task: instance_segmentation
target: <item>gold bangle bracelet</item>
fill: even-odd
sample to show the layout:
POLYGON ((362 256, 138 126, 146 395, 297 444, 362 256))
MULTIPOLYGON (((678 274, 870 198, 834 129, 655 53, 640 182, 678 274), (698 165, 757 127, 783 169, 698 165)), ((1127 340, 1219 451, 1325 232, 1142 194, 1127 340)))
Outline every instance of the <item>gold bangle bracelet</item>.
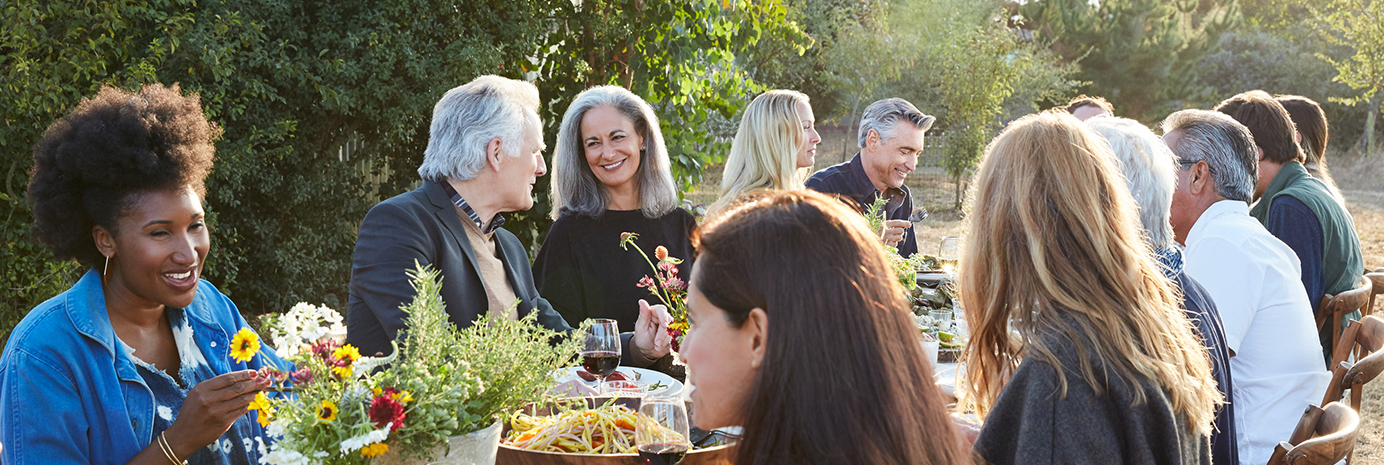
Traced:
POLYGON ((166 439, 165 432, 161 432, 156 441, 159 445, 161 450, 170 461, 175 465, 188 465, 187 460, 178 460, 171 446, 166 439))

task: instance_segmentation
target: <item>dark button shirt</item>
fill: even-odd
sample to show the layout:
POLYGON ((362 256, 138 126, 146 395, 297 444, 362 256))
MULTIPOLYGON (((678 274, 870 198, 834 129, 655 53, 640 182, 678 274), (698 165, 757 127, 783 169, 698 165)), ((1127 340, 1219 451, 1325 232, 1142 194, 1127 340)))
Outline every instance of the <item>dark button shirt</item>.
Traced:
MULTIPOLYGON (((1326 292, 1326 282, 1323 252, 1324 245, 1323 230, 1320 222, 1315 213, 1303 202, 1291 196, 1284 195, 1273 198, 1271 208, 1272 214, 1265 225, 1268 231, 1291 248, 1300 260, 1302 274, 1301 279, 1313 311, 1314 316, 1319 312, 1321 301, 1326 292)), ((1332 329, 1329 324, 1319 329, 1319 340, 1322 345, 1325 359, 1330 363, 1332 329)))
MULTIPOLYGON (((817 172, 808 179, 805 184, 807 188, 827 194, 838 194, 853 202, 846 202, 861 212, 881 195, 889 199, 885 207, 886 219, 893 220, 909 220, 913 210, 911 195, 907 187, 891 188, 882 193, 877 190, 864 170, 860 152, 851 161, 834 165, 817 172)), ((914 230, 911 226, 905 230, 904 238, 897 246, 901 256, 908 257, 918 252, 914 230)))

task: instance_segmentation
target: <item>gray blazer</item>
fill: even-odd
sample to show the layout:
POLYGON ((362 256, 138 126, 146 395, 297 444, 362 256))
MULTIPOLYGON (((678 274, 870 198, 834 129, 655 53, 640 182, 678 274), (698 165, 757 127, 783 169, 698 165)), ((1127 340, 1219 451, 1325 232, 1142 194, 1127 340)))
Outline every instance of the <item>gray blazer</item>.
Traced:
MULTIPOLYGON (((363 355, 391 352, 390 343, 405 325, 406 314, 399 308, 412 301, 414 294, 406 272, 415 268, 413 263, 431 264, 443 277, 441 295, 451 322, 463 328, 467 327, 488 310, 488 302, 473 249, 466 236, 467 232, 454 206, 440 183, 428 181, 419 188, 379 203, 370 210, 361 225, 354 253, 347 314, 348 342, 358 348, 363 355)), ((499 228, 494 236, 513 290, 522 301, 518 309, 521 316, 537 310, 539 324, 546 328, 569 333, 571 328, 546 300, 539 296, 533 279, 526 249, 511 232, 499 228)))

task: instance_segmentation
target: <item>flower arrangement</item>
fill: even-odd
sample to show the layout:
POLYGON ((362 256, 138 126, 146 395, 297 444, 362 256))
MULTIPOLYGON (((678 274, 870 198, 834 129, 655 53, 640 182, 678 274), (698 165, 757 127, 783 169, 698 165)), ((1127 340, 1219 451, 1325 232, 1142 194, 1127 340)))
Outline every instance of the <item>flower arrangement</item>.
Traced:
POLYGON ((688 320, 686 304, 687 284, 678 275, 677 265, 682 263, 681 259, 669 255, 667 248, 661 245, 656 247, 654 256, 659 260, 656 265, 634 241, 638 238, 638 233, 625 232, 621 234, 620 243, 622 250, 627 250, 630 245, 643 256, 654 272, 654 279, 645 274, 636 285, 646 289, 655 296, 668 308, 672 321, 666 329, 672 338, 672 350, 678 351, 683 338, 690 327, 688 320))
POLYGON ((421 265, 409 273, 417 295, 403 310, 407 315, 407 330, 388 358, 361 357, 357 349, 325 336, 339 316, 329 308, 300 304, 275 321, 276 345, 297 347, 285 351, 298 368, 290 373, 269 373, 279 389, 292 391, 293 397, 257 399, 252 406, 269 436, 278 438, 269 446, 260 445, 264 463, 281 465, 314 463, 361 464, 384 454, 426 459, 443 454, 449 437, 475 432, 495 423, 503 411, 541 398, 552 384, 551 371, 564 365, 577 350, 575 337, 554 346, 549 343, 562 335, 537 326, 535 313, 514 322, 499 316, 484 316, 467 329, 459 329, 449 321, 440 296, 440 273, 421 265))

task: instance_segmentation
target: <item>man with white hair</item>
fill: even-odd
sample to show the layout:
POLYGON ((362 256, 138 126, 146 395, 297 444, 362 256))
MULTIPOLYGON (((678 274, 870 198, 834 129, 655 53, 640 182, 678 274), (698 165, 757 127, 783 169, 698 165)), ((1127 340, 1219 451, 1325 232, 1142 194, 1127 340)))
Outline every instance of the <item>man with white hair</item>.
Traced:
MULTIPOLYGON (((1212 373, 1222 394, 1227 400, 1231 399, 1234 386, 1229 366, 1230 357, 1219 313, 1208 291, 1185 272, 1182 248, 1175 242, 1173 229, 1169 220, 1173 193, 1176 183, 1176 157, 1164 142, 1148 128, 1133 119, 1114 117, 1088 119, 1085 124, 1108 142, 1115 160, 1124 175, 1132 195, 1139 207, 1140 219, 1146 240, 1162 265, 1165 276, 1181 289, 1184 313, 1194 325, 1210 356, 1212 373)), ((1217 413, 1211 444, 1213 465, 1235 465, 1239 463, 1236 436, 1234 404, 1227 402, 1217 413)))
POLYGON ((1254 139, 1247 128, 1224 114, 1199 109, 1175 112, 1163 122, 1164 140, 1180 160, 1170 219, 1177 240, 1185 245, 1185 271, 1206 288, 1220 313, 1231 359, 1237 440, 1241 464, 1265 464, 1277 443, 1288 439, 1306 406, 1320 401, 1329 380, 1314 330, 1312 310, 1300 278, 1300 264, 1295 252, 1249 215, 1249 205, 1255 190, 1258 160, 1254 139))
MULTIPOLYGON (((365 354, 388 353, 405 324, 406 314, 399 308, 415 297, 406 272, 415 268, 415 262, 434 267, 442 273, 441 295, 451 322, 459 327, 471 326, 480 315, 491 314, 513 319, 538 311, 537 322, 544 327, 563 332, 573 330, 536 290, 525 248, 512 233, 500 227, 505 220, 500 213, 531 209, 533 183, 545 173, 538 92, 531 83, 484 75, 445 94, 434 107, 429 140, 419 172, 423 186, 387 200, 373 207, 362 222, 354 254, 347 317, 348 341, 365 354)), ((668 353, 671 341, 663 328, 671 321, 664 309, 643 305, 634 333, 625 335, 624 363, 645 366, 668 353)))
POLYGON ((855 202, 859 208, 869 207, 879 197, 886 198, 884 231, 879 232, 886 245, 895 246, 901 256, 908 257, 918 252, 915 235, 910 218, 913 208, 910 191, 904 184, 905 178, 917 167, 917 159, 923 148, 924 134, 934 122, 934 117, 923 113, 905 99, 889 98, 874 102, 863 111, 859 131, 860 152, 850 161, 826 168, 814 174, 805 184, 806 188, 829 194, 838 194, 855 202))

